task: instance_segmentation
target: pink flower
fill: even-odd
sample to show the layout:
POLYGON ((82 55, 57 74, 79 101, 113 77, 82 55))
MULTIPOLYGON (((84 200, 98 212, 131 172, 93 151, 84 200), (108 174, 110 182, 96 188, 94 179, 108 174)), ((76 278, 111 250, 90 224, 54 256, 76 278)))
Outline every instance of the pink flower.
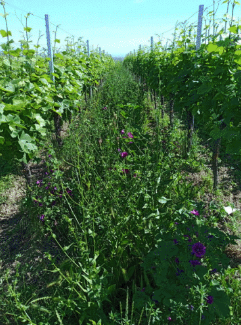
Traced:
POLYGON ((196 210, 192 210, 194 211, 189 212, 195 215, 199 215, 199 212, 196 210))

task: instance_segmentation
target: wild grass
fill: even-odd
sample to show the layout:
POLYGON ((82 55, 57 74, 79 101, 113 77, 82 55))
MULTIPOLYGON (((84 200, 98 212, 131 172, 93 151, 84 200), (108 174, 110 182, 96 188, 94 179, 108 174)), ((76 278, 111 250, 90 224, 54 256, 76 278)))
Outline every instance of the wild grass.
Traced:
MULTIPOLYGON (((52 239, 61 251, 61 257, 46 250, 44 263, 39 273, 39 282, 34 284, 26 280, 28 265, 17 264, 14 275, 7 272, 1 276, 1 324, 34 324, 39 325, 72 324, 102 324, 106 325, 119 324, 210 324, 235 325, 241 321, 240 267, 231 267, 224 251, 229 240, 228 236, 216 228, 218 224, 226 214, 218 197, 222 197, 219 190, 216 203, 209 201, 209 207, 205 208, 204 196, 212 191, 212 176, 207 159, 210 151, 201 146, 199 136, 195 135, 193 148, 187 159, 182 159, 185 142, 185 133, 180 126, 180 120, 176 118, 174 128, 170 129, 167 115, 161 120, 159 108, 155 113, 150 108, 150 101, 137 83, 121 63, 117 63, 115 69, 109 72, 103 86, 89 103, 87 110, 83 110, 72 119, 62 148, 58 148, 50 138, 41 144, 45 151, 47 167, 45 175, 29 188, 21 207, 29 233, 52 239), (203 171, 205 175, 199 175, 200 185, 195 185, 186 179, 190 173, 198 173, 203 171), (190 266, 191 253, 187 247, 190 242, 201 244, 191 248, 195 255, 190 266), (179 261, 185 274, 183 278, 176 274, 179 261), (162 258, 156 259, 155 254, 161 254, 162 258), (162 245, 166 245, 164 250, 158 250, 162 245), (193 227, 188 234, 187 226, 193 227)), ((235 214, 236 221, 241 219, 238 210, 235 214)), ((15 256, 16 261, 22 256, 15 256)))

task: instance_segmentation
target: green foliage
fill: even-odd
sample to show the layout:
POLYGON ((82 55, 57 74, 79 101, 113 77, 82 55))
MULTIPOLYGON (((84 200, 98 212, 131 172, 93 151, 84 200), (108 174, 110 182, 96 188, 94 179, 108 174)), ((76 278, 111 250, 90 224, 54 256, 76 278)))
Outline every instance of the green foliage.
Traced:
MULTIPOLYGON (((226 280, 226 276, 232 276, 233 269, 229 269, 229 260, 223 251, 229 243, 236 245, 235 239, 240 237, 227 235, 215 228, 219 214, 217 205, 210 206, 211 214, 208 220, 203 220, 204 202, 199 200, 209 188, 206 184, 195 186, 185 180, 184 170, 201 171, 204 164, 194 157, 199 154, 198 137, 195 138, 193 151, 186 159, 182 158, 185 144, 184 132, 179 132, 177 123, 172 130, 165 120, 160 120, 159 126, 154 126, 155 136, 145 129, 150 113, 144 103, 145 95, 129 70, 146 77, 149 88, 157 89, 162 83, 165 96, 174 91, 184 106, 190 104, 186 99, 191 94, 197 97, 204 116, 209 114, 201 101, 201 94, 205 101, 213 90, 208 91, 203 78, 200 94, 191 82, 192 77, 197 77, 192 70, 194 63, 204 61, 204 49, 200 58, 195 58, 194 53, 178 49, 178 59, 168 54, 143 53, 135 58, 127 58, 124 63, 115 64, 105 56, 100 59, 97 54, 75 56, 68 51, 54 56, 56 85, 46 73, 47 61, 43 59, 33 60, 33 52, 26 49, 28 64, 23 60, 8 62, 1 60, 5 73, 0 81, 3 98, 0 108, 4 138, 8 141, 15 139, 11 148, 15 155, 26 153, 26 161, 41 147, 47 150, 45 176, 32 185, 22 206, 21 213, 28 212, 28 227, 40 237, 48 235, 61 250, 61 259, 46 248, 45 253, 45 268, 42 267, 40 289, 25 283, 22 278, 28 271, 28 265, 17 266, 15 276, 9 276, 9 271, 1 279, 0 295, 2 299, 0 315, 6 324, 43 324, 47 325, 68 324, 103 324, 107 325, 122 324, 165 325, 173 321, 177 324, 237 324, 241 315, 240 304, 240 286, 238 281, 231 285, 226 280), (71 122, 62 148, 56 148, 49 136, 53 127, 53 111, 71 122), (87 109, 71 117, 83 92, 103 75, 104 81, 96 95, 88 102, 87 109), (184 79, 190 87, 182 86, 184 79)), ((210 124, 218 125, 213 114, 210 124)), ((211 55, 207 57, 210 64, 214 62, 211 55)), ((20 53, 8 52, 14 57, 20 53)), ((228 72, 224 64, 222 73, 228 72)), ((211 52, 217 49, 208 47, 211 52)), ((34 269, 37 275, 40 269, 34 269)))

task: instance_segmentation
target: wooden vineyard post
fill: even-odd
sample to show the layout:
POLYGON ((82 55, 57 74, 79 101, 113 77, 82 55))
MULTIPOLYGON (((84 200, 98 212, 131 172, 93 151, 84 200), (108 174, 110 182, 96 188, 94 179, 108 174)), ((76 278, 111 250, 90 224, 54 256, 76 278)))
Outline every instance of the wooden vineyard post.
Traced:
POLYGON ((28 185, 32 184, 31 183, 31 179, 32 177, 30 167, 27 165, 29 164, 27 164, 22 161, 22 167, 24 171, 24 175, 28 185))
POLYGON ((174 105, 174 94, 172 93, 170 94, 169 109, 170 109, 169 111, 170 123, 172 129, 173 127, 173 123, 174 113, 173 109, 174 105))
POLYGON ((154 101, 155 111, 157 109, 156 96, 156 91, 154 89, 154 101))
POLYGON ((212 159, 213 174, 214 178, 213 189, 215 191, 217 190, 218 182, 218 159, 219 153, 221 142, 221 138, 217 138, 219 139, 215 140, 212 159))
POLYGON ((161 96, 161 107, 162 105, 161 112, 161 116, 163 120, 164 117, 164 107, 163 109, 164 103, 164 96, 161 96))
POLYGON ((193 140, 194 126, 194 117, 190 111, 191 110, 186 109, 186 114, 188 130, 187 135, 187 140, 186 142, 184 156, 186 160, 188 156, 188 151, 189 153, 191 149, 193 144, 193 140))
MULTIPOLYGON (((213 184, 213 190, 216 191, 218 187, 218 159, 220 151, 221 143, 221 135, 219 138, 214 141, 213 152, 212 158, 213 176, 214 183, 213 184)), ((226 125, 222 120, 223 120, 223 116, 221 115, 221 121, 222 121, 219 127, 219 128, 221 132, 224 128, 225 130, 226 125)))

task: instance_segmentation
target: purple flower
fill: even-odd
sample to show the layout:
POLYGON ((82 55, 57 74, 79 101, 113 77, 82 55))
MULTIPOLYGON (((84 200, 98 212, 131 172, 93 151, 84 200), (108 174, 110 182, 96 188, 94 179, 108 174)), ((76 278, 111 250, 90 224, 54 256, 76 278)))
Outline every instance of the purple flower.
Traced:
POLYGON ((175 274, 178 276, 183 272, 185 271, 183 270, 179 270, 177 267, 178 272, 175 274))
POLYGON ((195 215, 199 215, 199 212, 196 210, 192 210, 194 211, 189 212, 195 215))
POLYGON ((125 133, 124 129, 122 129, 120 133, 123 134, 125 133))
POLYGON ((118 151, 121 152, 121 150, 122 149, 118 148, 118 151))
POLYGON ((172 320, 171 317, 168 317, 167 320, 171 321, 172 320))
POLYGON ((45 172, 45 175, 48 175, 48 172, 45 172))
POLYGON ((131 132, 128 132, 127 134, 129 138, 133 138, 133 136, 131 132))
POLYGON ((190 235, 184 235, 184 237, 188 237, 189 238, 188 241, 191 242, 192 240, 190 237, 190 235))
POLYGON ((52 157, 52 155, 47 155, 50 157, 52 157))
POLYGON ((43 221, 44 219, 44 215, 41 215, 40 220, 43 221))
POLYGON ((105 110, 108 109, 106 108, 108 107, 105 107, 101 109, 105 110))
POLYGON ((175 239, 174 238, 174 243, 177 244, 179 242, 175 239))
POLYGON ((41 185, 42 181, 43 180, 37 180, 36 183, 37 185, 41 186, 42 184, 41 185))
POLYGON ((39 203, 39 206, 43 206, 43 204, 41 203, 39 203))
POLYGON ((128 172, 129 174, 129 169, 122 169, 123 172, 127 174, 128 172))
POLYGON ((122 156, 123 158, 127 156, 129 154, 126 152, 122 152, 121 154, 121 158, 122 156))
POLYGON ((67 193, 71 195, 72 195, 72 190, 71 190, 68 188, 66 188, 67 193))
POLYGON ((195 266, 196 265, 200 265, 201 264, 200 261, 196 260, 190 260, 189 262, 191 263, 194 268, 195 266))
POLYGON ((192 247, 192 251, 197 257, 201 257, 205 254, 205 250, 206 248, 202 243, 198 242, 199 243, 195 243, 192 247))
POLYGON ((207 298, 207 302, 208 304, 212 304, 213 302, 213 296, 210 296, 210 294, 207 298))
POLYGON ((179 263, 179 259, 177 258, 176 257, 175 261, 178 265, 179 263))

